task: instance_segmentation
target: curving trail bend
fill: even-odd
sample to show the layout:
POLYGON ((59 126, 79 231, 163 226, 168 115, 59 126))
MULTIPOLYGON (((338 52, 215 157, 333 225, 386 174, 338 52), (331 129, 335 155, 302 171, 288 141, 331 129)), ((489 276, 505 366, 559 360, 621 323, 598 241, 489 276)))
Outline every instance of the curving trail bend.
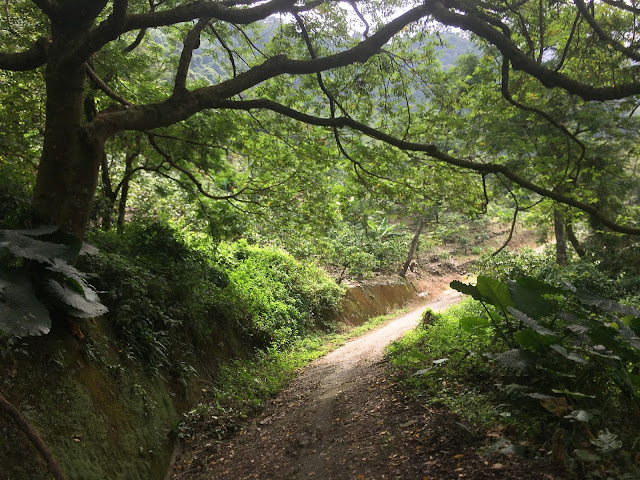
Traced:
POLYGON ((505 460, 500 463, 492 463, 476 454, 477 444, 464 444, 470 437, 449 414, 426 409, 420 404, 405 397, 393 384, 383 362, 384 347, 416 326, 426 307, 438 312, 459 301, 460 293, 448 289, 437 299, 389 322, 385 325, 352 341, 310 364, 262 413, 233 438, 221 443, 207 443, 191 454, 192 463, 174 471, 173 479, 219 479, 230 480, 253 479, 286 480, 318 479, 323 480, 434 480, 469 478, 478 479, 552 479, 557 477, 526 465, 505 460))

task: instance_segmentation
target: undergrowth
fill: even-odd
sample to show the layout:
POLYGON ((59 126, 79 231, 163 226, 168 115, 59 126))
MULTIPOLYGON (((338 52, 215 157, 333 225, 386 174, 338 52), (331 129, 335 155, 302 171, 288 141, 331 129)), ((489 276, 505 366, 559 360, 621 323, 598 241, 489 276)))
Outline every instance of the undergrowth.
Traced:
POLYGON ((490 433, 489 438, 500 436, 507 439, 513 450, 525 450, 534 455, 547 454, 578 479, 638 479, 640 412, 640 310, 634 307, 632 286, 638 283, 632 278, 615 277, 585 262, 577 261, 565 268, 555 266, 550 255, 527 251, 520 255, 508 253, 478 263, 477 286, 454 281, 451 286, 471 297, 441 315, 427 312, 423 326, 389 347, 389 359, 405 387, 427 404, 447 408, 490 433), (516 448, 524 442, 530 449, 516 448))
POLYGON ((123 233, 97 232, 92 234, 91 240, 101 252, 87 259, 83 270, 96 273, 93 282, 110 312, 107 318, 116 336, 123 356, 127 360, 137 360, 152 373, 159 376, 170 375, 186 384, 198 351, 206 351, 227 358, 242 357, 251 352, 292 345, 314 331, 331 329, 343 290, 315 265, 298 262, 284 251, 248 245, 245 241, 230 243, 214 243, 209 237, 182 231, 163 221, 142 219, 128 225, 123 233))
POLYGON ((410 392, 427 404, 436 407, 446 407, 482 428, 490 428, 502 419, 493 406, 495 402, 495 395, 488 379, 486 361, 480 352, 492 349, 491 339, 486 331, 470 333, 461 330, 458 319, 462 317, 480 313, 477 302, 467 299, 441 313, 426 310, 420 325, 387 348, 388 359, 410 392))

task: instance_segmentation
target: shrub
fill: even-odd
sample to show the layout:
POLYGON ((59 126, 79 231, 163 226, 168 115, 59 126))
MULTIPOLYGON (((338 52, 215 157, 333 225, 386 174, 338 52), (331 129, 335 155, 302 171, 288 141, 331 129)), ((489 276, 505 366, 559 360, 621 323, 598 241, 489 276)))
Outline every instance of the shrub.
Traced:
POLYGON ((108 232, 93 232, 92 239, 102 252, 87 261, 86 268, 97 273, 95 285, 105 292, 102 296, 110 311, 109 319, 126 355, 144 361, 154 373, 188 363, 194 345, 218 344, 220 332, 231 330, 255 347, 282 346, 315 329, 329 327, 343 291, 320 268, 297 261, 283 251, 248 245, 245 241, 217 244, 205 236, 179 231, 165 222, 143 219, 130 224, 121 235, 108 232))
POLYGON ((224 246, 227 251, 221 254, 229 271, 230 285, 226 294, 228 299, 233 298, 233 316, 238 321, 244 320, 243 324, 249 334, 255 336, 265 345, 284 345, 316 328, 327 328, 330 324, 343 290, 322 271, 313 265, 301 263, 282 250, 259 248, 242 241, 224 246))

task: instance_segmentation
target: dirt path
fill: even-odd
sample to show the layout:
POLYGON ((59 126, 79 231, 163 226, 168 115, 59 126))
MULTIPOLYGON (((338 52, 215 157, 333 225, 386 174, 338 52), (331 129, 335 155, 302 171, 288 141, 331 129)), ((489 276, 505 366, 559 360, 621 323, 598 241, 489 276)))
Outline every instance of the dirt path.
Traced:
POLYGON ((313 363, 255 420, 228 442, 202 444, 190 453, 191 463, 180 465, 174 473, 174 479, 267 479, 280 480, 325 479, 329 480, 438 479, 472 478, 477 479, 519 478, 536 479, 555 478, 541 472, 537 473, 509 461, 491 462, 476 455, 474 446, 464 444, 473 436, 468 428, 444 414, 427 410, 421 405, 404 397, 390 381, 383 360, 384 347, 417 324, 425 307, 437 311, 459 301, 459 294, 449 289, 437 300, 394 320, 383 327, 352 341, 313 363))

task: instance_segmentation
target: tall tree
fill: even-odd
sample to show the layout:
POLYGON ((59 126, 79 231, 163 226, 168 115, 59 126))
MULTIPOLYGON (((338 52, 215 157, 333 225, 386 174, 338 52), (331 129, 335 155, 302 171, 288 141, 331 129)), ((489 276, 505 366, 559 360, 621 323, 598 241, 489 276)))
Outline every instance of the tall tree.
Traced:
MULTIPOLYGON (((431 79, 415 53, 386 44, 393 39, 401 46, 410 34, 421 35, 430 20, 467 30, 495 47, 502 66, 498 74, 508 86, 513 73, 525 79, 536 79, 547 88, 557 87, 586 101, 624 102, 631 113, 640 85, 634 65, 640 58, 636 37, 638 9, 632 4, 612 0, 586 4, 583 0, 546 2, 536 0, 488 2, 457 0, 429 0, 413 3, 370 0, 344 3, 350 14, 337 1, 253 0, 195 1, 101 0, 89 3, 78 0, 8 0, 0 37, 0 71, 21 72, 43 69, 42 81, 46 97, 44 132, 33 201, 34 207, 76 238, 85 234, 107 141, 130 129, 146 133, 156 154, 174 170, 203 186, 192 174, 192 165, 180 165, 161 143, 150 141, 157 130, 180 124, 202 112, 243 111, 268 111, 311 125, 330 129, 339 149, 361 175, 380 175, 361 160, 376 147, 366 142, 360 155, 352 154, 362 134, 411 154, 411 161, 420 168, 444 164, 502 178, 525 189, 586 212, 606 227, 625 233, 640 233, 635 215, 619 223, 588 198, 562 192, 550 184, 530 179, 526 170, 474 154, 467 155, 438 132, 418 92, 429 92, 431 79), (165 66, 165 73, 147 88, 128 91, 114 78, 100 78, 97 59, 107 59, 121 66, 152 33, 155 43, 167 43, 166 58, 154 59, 165 66), (194 52, 205 40, 219 46, 215 74, 194 78, 191 66, 194 52), (85 107, 88 81, 111 100, 88 118, 85 107), (253 26, 274 15, 284 18, 268 45, 253 26), (352 24, 359 17, 361 34, 354 35, 352 24), (390 20, 401 6, 405 12, 390 20)), ((543 104, 537 108, 559 125, 543 104)), ((238 194, 232 192, 213 197, 228 198, 238 194)), ((5 73, 11 87, 14 77, 5 73)), ((392 166, 379 165, 383 172, 392 166)))

